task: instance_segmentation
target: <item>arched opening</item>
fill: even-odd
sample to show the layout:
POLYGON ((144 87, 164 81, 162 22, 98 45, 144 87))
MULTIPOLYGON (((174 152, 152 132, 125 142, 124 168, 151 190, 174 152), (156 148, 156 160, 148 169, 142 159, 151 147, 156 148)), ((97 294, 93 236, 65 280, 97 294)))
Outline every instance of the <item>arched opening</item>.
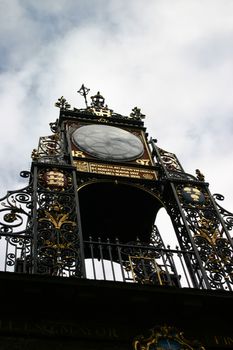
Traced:
POLYGON ((169 216, 160 200, 154 195, 140 187, 123 183, 102 181, 88 184, 79 189, 79 196, 85 263, 87 278, 93 279, 108 280, 146 284, 169 285, 178 287, 191 285, 191 281, 186 264, 186 256, 176 247, 178 242, 169 216))
POLYGON ((120 242, 125 243, 138 239, 143 242, 149 242, 150 240, 152 229, 158 210, 163 206, 160 200, 148 192, 135 186, 122 183, 112 182, 96 182, 84 186, 79 190, 79 194, 81 218, 82 231, 84 240, 90 236, 95 240, 100 237, 102 240, 118 238, 120 242))
POLYGON ((153 228, 157 213, 162 206, 161 201, 151 193, 137 186, 111 181, 107 182, 95 182, 82 187, 79 191, 79 197, 82 229, 84 244, 85 266, 86 266, 87 278, 95 279, 114 280, 128 282, 135 282, 137 277, 133 270, 133 266, 139 266, 143 260, 143 268, 148 269, 146 264, 150 262, 145 257, 146 251, 145 247, 150 245, 151 239, 153 232, 153 228), (143 248, 138 248, 139 244, 143 248))

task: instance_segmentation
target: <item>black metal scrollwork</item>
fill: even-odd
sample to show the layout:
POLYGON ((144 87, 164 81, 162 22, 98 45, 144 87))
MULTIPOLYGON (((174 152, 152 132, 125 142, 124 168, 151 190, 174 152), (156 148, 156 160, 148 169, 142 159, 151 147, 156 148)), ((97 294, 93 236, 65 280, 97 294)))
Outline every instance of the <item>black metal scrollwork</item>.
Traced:
MULTIPOLYGON (((232 290, 233 262, 233 254, 232 243, 229 239, 229 233, 225 230, 231 230, 233 226, 233 215, 217 204, 217 210, 208 192, 206 191, 204 186, 191 186, 177 185, 176 189, 181 203, 190 232, 192 236, 191 240, 190 240, 184 230, 184 235, 182 239, 184 249, 190 248, 186 243, 193 240, 193 242, 196 247, 211 288, 216 289, 225 289, 232 290), (222 222, 222 218, 225 225, 225 227, 222 222), (186 241, 184 238, 186 235, 186 241)), ((194 273, 197 277, 200 272, 200 265, 191 263, 194 269, 194 273)), ((218 200, 224 200, 223 196, 215 193, 214 198, 218 200)))
MULTIPOLYGON (((230 212, 225 209, 219 205, 220 204, 216 202, 217 207, 219 211, 223 218, 224 222, 225 223, 227 228, 229 231, 232 230, 233 226, 233 213, 230 212)), ((224 196, 220 194, 213 194, 214 199, 218 201, 222 201, 224 200, 224 196)))
POLYGON ((32 244, 32 232, 33 228, 32 213, 32 205, 33 201, 32 196, 32 185, 31 187, 32 178, 31 173, 27 171, 21 171, 20 176, 24 178, 31 178, 31 181, 27 187, 14 191, 8 191, 7 195, 0 199, 1 206, 0 207, 0 239, 5 239, 1 243, 2 249, 5 248, 5 265, 1 264, 0 268, 1 270, 10 271, 17 271, 18 261, 24 258, 27 253, 28 255, 32 244))
POLYGON ((74 188, 72 182, 72 176, 69 171, 65 171, 54 168, 47 168, 40 171, 38 176, 39 180, 38 193, 38 221, 37 240, 38 272, 54 275, 64 276, 79 275, 78 267, 80 263, 79 250, 79 237, 78 226, 75 208, 74 188))

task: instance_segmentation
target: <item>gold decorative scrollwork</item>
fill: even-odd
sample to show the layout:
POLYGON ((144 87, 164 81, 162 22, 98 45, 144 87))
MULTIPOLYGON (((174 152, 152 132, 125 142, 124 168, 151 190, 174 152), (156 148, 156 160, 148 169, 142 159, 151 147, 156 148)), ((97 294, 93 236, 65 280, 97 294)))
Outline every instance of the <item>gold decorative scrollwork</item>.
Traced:
POLYGON ((215 241, 222 236, 219 231, 214 222, 213 221, 213 220, 206 218, 204 216, 200 218, 199 223, 199 227, 195 236, 200 236, 207 240, 209 244, 213 245, 217 242, 215 241))
POLYGON ((53 161, 54 162, 58 160, 59 158, 60 162, 63 160, 63 141, 60 134, 56 132, 52 135, 40 137, 38 149, 33 149, 31 156, 33 160, 37 160, 41 162, 44 162, 49 159, 53 161))
POLYGON ((72 221, 68 220, 69 214, 70 213, 66 213, 62 212, 63 209, 61 205, 60 204, 55 202, 50 208, 49 210, 44 210, 44 217, 42 217, 38 220, 41 221, 48 221, 52 223, 56 229, 60 229, 61 228, 63 224, 68 223, 72 225, 72 226, 76 226, 76 223, 72 221))
POLYGON ((175 154, 168 152, 162 149, 159 149, 161 159, 164 165, 168 170, 175 171, 182 171, 182 169, 175 155, 175 154))

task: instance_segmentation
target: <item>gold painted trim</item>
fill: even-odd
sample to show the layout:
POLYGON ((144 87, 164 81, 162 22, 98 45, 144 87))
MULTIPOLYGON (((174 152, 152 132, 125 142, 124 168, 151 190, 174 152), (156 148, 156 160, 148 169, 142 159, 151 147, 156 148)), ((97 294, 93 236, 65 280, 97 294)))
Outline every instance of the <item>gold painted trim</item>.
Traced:
POLYGON ((166 208, 165 204, 161 201, 161 199, 156 196, 153 192, 142 186, 137 184, 130 184, 130 183, 119 180, 103 179, 99 179, 95 180, 91 180, 83 184, 78 187, 77 188, 78 193, 83 187, 96 183, 109 183, 125 185, 129 186, 134 187, 141 190, 146 192, 157 199, 165 209, 167 209, 166 208))

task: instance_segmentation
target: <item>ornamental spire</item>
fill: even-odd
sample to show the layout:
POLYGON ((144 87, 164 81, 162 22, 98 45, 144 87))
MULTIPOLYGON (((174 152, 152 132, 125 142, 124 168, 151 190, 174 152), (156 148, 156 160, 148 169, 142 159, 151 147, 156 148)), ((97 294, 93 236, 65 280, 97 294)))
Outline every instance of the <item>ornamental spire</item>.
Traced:
POLYGON ((85 101, 86 107, 87 108, 88 108, 87 97, 88 92, 89 94, 90 89, 85 87, 83 83, 81 87, 77 92, 78 93, 82 96, 83 96, 85 101))

